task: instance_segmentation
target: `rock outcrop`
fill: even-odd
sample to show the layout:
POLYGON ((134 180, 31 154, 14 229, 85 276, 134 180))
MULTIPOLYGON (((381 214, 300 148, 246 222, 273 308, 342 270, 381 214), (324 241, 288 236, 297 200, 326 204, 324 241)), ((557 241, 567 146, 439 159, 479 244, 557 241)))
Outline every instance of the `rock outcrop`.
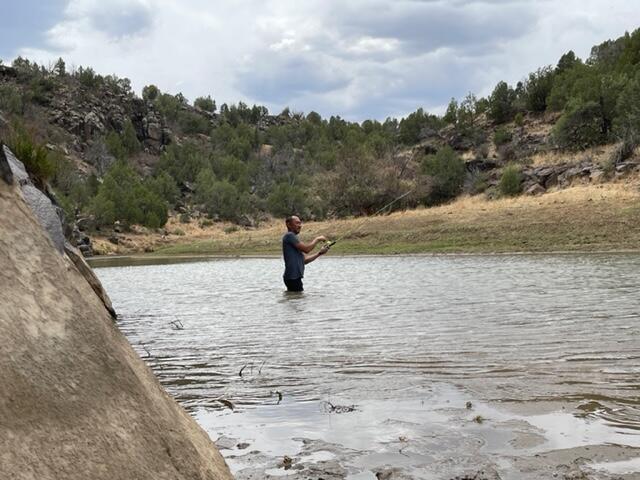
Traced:
POLYGON ((171 479, 228 480, 232 477, 223 459, 208 436, 184 410, 164 391, 151 371, 142 361, 113 322, 100 299, 72 261, 64 254, 59 253, 27 204, 16 179, 6 175, 7 158, 0 154, 0 213, 0 358, 0 476, 13 479, 64 480, 150 480, 171 479))
POLYGON ((12 176, 21 188, 25 200, 35 215, 39 222, 47 232, 56 249, 62 254, 64 250, 65 239, 61 222, 61 214, 59 210, 44 193, 39 190, 31 181, 24 165, 14 155, 8 148, 0 143, 0 163, 5 164, 12 173, 12 176))

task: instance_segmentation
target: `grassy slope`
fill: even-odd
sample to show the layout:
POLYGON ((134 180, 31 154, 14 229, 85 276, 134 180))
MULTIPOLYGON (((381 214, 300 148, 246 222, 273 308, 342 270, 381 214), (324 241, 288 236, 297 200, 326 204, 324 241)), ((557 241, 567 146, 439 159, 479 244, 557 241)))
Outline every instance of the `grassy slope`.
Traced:
MULTIPOLYGON (((305 240, 321 233, 339 240, 331 251, 335 254, 451 253, 455 252, 476 253, 505 252, 640 250, 640 192, 638 180, 626 183, 578 186, 537 197, 521 197, 489 201, 480 196, 462 198, 446 206, 402 212, 366 219, 351 219, 326 222, 309 222, 303 228, 302 236, 305 240)), ((181 237, 173 244, 155 249, 155 253, 166 255, 193 254, 279 254, 283 225, 279 221, 257 230, 243 230, 226 234, 220 227, 205 233, 193 242, 188 236, 181 237)))

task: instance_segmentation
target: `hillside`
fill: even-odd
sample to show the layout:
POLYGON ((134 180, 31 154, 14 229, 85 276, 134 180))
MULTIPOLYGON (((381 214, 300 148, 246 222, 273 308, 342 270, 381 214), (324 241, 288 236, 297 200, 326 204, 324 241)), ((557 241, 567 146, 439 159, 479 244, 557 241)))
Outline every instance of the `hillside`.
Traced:
MULTIPOLYGON (((304 225, 302 236, 307 239, 320 234, 339 240, 331 251, 332 255, 350 254, 467 253, 637 251, 640 239, 640 179, 636 176, 626 182, 575 186, 550 192, 542 196, 526 196, 489 200, 481 196, 463 197, 447 205, 403 211, 381 216, 310 222, 304 225)), ((284 224, 280 219, 269 221, 257 229, 242 229, 227 222, 202 227, 196 222, 182 224, 177 217, 171 219, 162 233, 139 227, 130 232, 118 234, 115 238, 95 237, 94 244, 97 253, 127 255, 151 251, 156 255, 279 255, 284 224)))
POLYGON ((209 95, 190 102, 181 94, 162 93, 153 84, 144 88, 140 99, 131 89, 130 81, 112 75, 102 76, 87 67, 68 72, 62 59, 49 69, 18 57, 11 66, 0 66, 0 136, 27 166, 35 183, 48 191, 66 213, 67 234, 87 256, 93 254, 92 238, 110 239, 113 248, 98 240, 97 253, 136 249, 138 243, 149 251, 177 236, 177 243, 185 243, 190 232, 207 232, 222 228, 254 229, 295 211, 306 220, 322 221, 442 205, 467 196, 481 203, 523 195, 540 196, 576 185, 632 184, 639 169, 640 95, 640 30, 594 47, 589 58, 583 61, 568 51, 555 66, 542 67, 514 86, 499 82, 489 97, 479 98, 472 94, 459 101, 452 99, 444 116, 431 115, 420 108, 402 120, 348 122, 335 115, 326 120, 316 113, 283 112, 272 116, 264 106, 218 105, 209 95), (141 228, 160 241, 131 240, 141 228))

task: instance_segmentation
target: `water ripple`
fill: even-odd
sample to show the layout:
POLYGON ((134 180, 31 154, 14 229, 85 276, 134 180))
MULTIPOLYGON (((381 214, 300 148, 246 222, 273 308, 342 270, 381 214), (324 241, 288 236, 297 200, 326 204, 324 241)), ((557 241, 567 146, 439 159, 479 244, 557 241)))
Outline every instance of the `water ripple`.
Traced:
POLYGON ((402 385, 426 386, 435 381, 457 383, 493 400, 573 399, 586 405, 586 414, 635 431, 640 430, 639 386, 640 328, 637 295, 640 285, 640 256, 618 255, 564 256, 328 258, 309 266, 304 295, 287 295, 281 284, 281 260, 272 259, 240 259, 181 264, 104 268, 96 270, 120 313, 119 326, 169 391, 189 407, 211 406, 223 394, 239 405, 261 405, 273 390, 283 391, 301 401, 320 398, 328 391, 357 393, 361 379, 377 382, 374 396, 392 399, 402 385))

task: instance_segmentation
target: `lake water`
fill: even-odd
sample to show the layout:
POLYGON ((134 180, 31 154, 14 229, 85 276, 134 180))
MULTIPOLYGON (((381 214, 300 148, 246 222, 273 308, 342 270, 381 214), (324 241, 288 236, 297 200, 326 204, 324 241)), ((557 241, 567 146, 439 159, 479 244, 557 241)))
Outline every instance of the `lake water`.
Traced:
POLYGON ((119 316, 118 325, 170 393, 198 420, 220 446, 237 478, 312 478, 316 467, 326 478, 375 479, 376 472, 397 467, 396 478, 441 478, 483 469, 505 478, 539 478, 541 470, 580 468, 594 475, 635 475, 640 469, 640 255, 517 255, 509 256, 325 257, 307 267, 304 294, 286 294, 281 280, 282 261, 274 258, 215 259, 184 263, 96 268, 119 316), (280 468, 283 455, 291 457, 299 470, 280 468))

